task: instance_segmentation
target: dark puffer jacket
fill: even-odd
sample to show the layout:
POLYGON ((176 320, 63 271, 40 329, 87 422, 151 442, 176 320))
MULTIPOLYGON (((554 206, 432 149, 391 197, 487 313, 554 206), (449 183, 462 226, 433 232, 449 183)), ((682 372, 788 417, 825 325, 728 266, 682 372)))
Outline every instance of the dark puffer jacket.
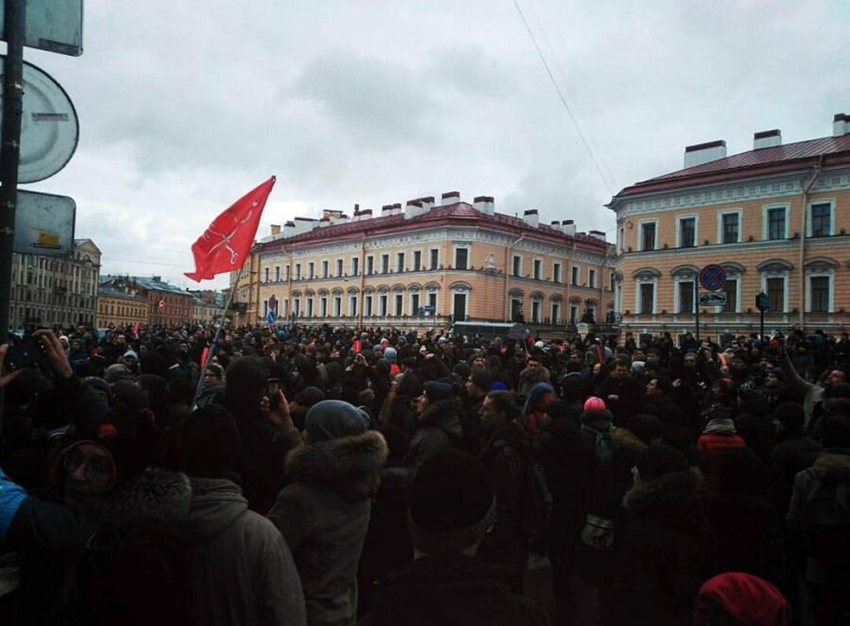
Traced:
POLYGON ((693 601, 706 575, 706 523, 698 501, 699 475, 692 471, 667 474, 655 480, 640 482, 625 495, 624 504, 632 520, 627 526, 622 545, 623 552, 610 603, 610 613, 606 621, 609 626, 678 626, 689 623, 693 612, 693 601))
POLYGON ((331 439, 295 449, 288 455, 286 465, 289 484, 282 490, 268 516, 285 538, 293 554, 301 580, 306 602, 308 625, 350 625, 356 622, 357 589, 356 580, 358 563, 370 519, 370 500, 377 490, 380 480, 380 472, 388 452, 384 437, 374 430, 358 435, 331 439))
POLYGON ((410 449, 406 462, 409 467, 418 468, 426 458, 435 452, 455 448, 463 450, 465 445, 461 423, 459 418, 460 402, 456 397, 431 403, 425 410, 420 418, 410 442, 410 449))

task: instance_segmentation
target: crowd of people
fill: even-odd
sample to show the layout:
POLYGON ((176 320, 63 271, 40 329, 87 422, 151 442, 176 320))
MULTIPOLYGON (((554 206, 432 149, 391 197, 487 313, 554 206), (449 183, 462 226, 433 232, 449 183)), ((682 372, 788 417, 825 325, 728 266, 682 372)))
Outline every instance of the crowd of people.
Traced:
POLYGON ((850 339, 817 333, 733 338, 723 347, 691 337, 582 337, 553 341, 453 336, 449 331, 407 332, 397 329, 293 326, 284 328, 248 327, 215 332, 208 328, 116 328, 99 337, 86 328, 33 330, 38 352, 21 367, 16 344, 0 346, 0 387, 4 390, 0 455, 0 624, 157 624, 248 625, 554 624, 570 626, 847 625, 850 617, 850 339))

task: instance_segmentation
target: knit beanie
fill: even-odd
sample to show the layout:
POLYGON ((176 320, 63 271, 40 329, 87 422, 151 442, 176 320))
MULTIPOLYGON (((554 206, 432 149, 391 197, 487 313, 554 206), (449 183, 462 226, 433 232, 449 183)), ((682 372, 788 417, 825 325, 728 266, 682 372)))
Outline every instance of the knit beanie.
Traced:
POLYGON ((397 358, 397 350, 392 347, 387 347, 384 351, 383 357, 392 363, 396 362, 397 358))
POLYGON ((326 396, 325 391, 313 386, 308 386, 294 396, 294 400, 297 404, 308 409, 319 402, 325 400, 326 396))
POLYGON ((496 500, 491 478, 480 461, 467 453, 455 450, 443 450, 430 455, 419 468, 414 479, 408 517, 408 526, 415 548, 431 556, 459 553, 481 540, 496 521, 496 500))
POLYGON ((449 399, 455 397, 453 386, 449 383, 435 381, 431 381, 426 383, 424 392, 429 401, 434 402, 449 399))
POLYGON ((368 428, 371 418, 363 411, 346 401, 332 399, 319 402, 308 410, 305 420, 305 427, 308 443, 313 444, 332 439, 363 434, 368 428))
POLYGON ((182 468, 188 475, 212 477, 225 474, 233 467, 239 455, 241 447, 240 433, 235 421, 227 409, 220 405, 210 404, 195 411, 188 415, 179 427, 178 436, 179 454, 182 468))
POLYGON ((688 460, 678 449, 662 444, 653 444, 639 454, 636 464, 642 480, 654 480, 667 474, 685 471, 689 468, 688 460))
POLYGON ((788 602, 775 586, 768 582, 750 574, 733 572, 718 575, 705 582, 699 590, 695 603, 694 626, 702 626, 726 618, 732 618, 722 622, 745 624, 749 626, 791 626, 791 612, 788 602))
POLYGON ((594 412, 603 411, 607 409, 606 405, 603 399, 594 396, 590 396, 585 402, 583 411, 588 412, 594 412))

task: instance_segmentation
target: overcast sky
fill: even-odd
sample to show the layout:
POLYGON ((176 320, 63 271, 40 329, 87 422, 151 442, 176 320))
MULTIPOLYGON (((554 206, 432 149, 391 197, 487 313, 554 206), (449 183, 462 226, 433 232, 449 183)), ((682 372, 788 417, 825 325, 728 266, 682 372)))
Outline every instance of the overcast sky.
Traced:
MULTIPOLYGON (((409 0, 148 0, 144 2, 89 0, 85 3, 84 54, 77 59, 26 48, 24 58, 53 76, 71 96, 80 120, 80 144, 71 162, 54 178, 22 188, 71 196, 77 203, 76 237, 92 239, 103 251, 103 273, 156 274, 181 287, 197 286, 182 274, 193 269, 190 246, 219 212, 274 173, 278 179, 257 234, 296 216, 318 218, 325 207, 350 212, 354 204, 379 211, 382 205, 455 190, 470 203, 475 195, 493 195, 497 211, 510 214, 537 207, 542 221, 575 219, 579 230, 599 229, 614 237, 613 214, 602 206, 624 186, 682 168, 684 146, 724 138, 730 154, 750 150, 753 132, 780 128, 784 144, 831 135, 833 114, 850 111, 850 4, 844 0, 604 0, 409 0), (576 122, 572 121, 538 54, 517 4, 537 41, 576 122)), ((200 285, 224 287, 226 276, 200 285)))

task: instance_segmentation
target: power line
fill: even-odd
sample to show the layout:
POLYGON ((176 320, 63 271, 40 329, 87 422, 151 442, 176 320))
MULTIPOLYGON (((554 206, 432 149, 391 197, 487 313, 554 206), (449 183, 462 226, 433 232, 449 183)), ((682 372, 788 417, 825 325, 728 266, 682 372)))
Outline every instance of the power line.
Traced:
POLYGON ((513 0, 516 9, 526 29, 542 63, 570 119, 592 161, 597 172, 610 195, 614 195, 612 188, 604 174, 600 165, 595 155, 577 121, 554 75, 520 6, 517 0, 513 0))

